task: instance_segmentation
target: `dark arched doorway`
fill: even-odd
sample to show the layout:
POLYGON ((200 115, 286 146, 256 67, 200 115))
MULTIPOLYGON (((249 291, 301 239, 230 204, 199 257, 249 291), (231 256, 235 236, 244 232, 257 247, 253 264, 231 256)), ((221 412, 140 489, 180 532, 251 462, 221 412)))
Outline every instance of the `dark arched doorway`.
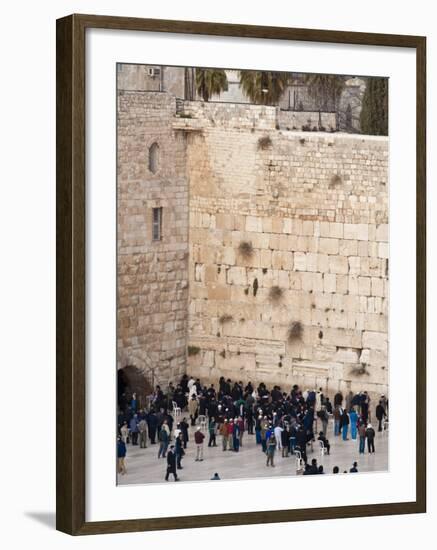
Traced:
POLYGON ((131 402, 133 393, 136 393, 140 408, 144 407, 146 403, 146 396, 150 395, 153 391, 151 384, 149 383, 142 370, 138 369, 135 365, 129 365, 117 371, 117 403, 120 410, 124 412, 131 402))

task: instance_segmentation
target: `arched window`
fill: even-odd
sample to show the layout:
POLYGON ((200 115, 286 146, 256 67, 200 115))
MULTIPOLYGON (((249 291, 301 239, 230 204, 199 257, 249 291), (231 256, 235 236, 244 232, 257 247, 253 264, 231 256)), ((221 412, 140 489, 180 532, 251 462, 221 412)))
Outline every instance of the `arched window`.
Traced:
POLYGON ((159 155, 159 145, 155 142, 150 146, 149 151, 149 161, 148 163, 149 171, 153 173, 154 174, 156 173, 158 169, 159 155))

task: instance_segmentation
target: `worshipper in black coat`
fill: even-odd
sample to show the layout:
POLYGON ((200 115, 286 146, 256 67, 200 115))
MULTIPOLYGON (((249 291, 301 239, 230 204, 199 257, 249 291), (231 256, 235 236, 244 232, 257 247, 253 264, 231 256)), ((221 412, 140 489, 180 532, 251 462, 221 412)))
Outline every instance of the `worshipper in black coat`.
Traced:
POLYGON ((202 393, 198 398, 199 408, 199 415, 203 415, 206 416, 207 399, 206 398, 202 393))
POLYGON ((361 416, 364 422, 367 423, 369 415, 369 405, 366 396, 364 396, 364 398, 361 402, 361 416))
POLYGON ((188 386, 189 378, 187 374, 184 374, 181 379, 180 384, 181 387, 184 393, 188 393, 188 386))
POLYGON ((341 392, 337 392, 334 397, 334 407, 338 406, 341 407, 342 405, 343 400, 343 396, 341 392))
POLYGON ((216 402, 215 396, 212 396, 207 406, 208 415, 210 418, 213 417, 217 417, 218 407, 217 400, 216 402))
POLYGON ((149 437, 152 444, 156 444, 156 436, 158 424, 158 418, 155 411, 152 409, 149 414, 148 417, 149 437))
POLYGON ((307 456, 306 451, 307 439, 305 431, 302 426, 300 426, 296 434, 296 450, 300 450, 302 458, 303 459, 306 464, 307 462, 307 456))
POLYGON ((189 440, 189 425, 186 420, 186 417, 183 417, 182 421, 179 424, 180 429, 182 434, 183 446, 184 450, 185 449, 187 448, 187 444, 189 440))
POLYGON ((370 423, 367 425, 366 434, 368 445, 368 450, 369 454, 374 453, 375 453, 374 439, 376 434, 375 435, 375 431, 370 423))
POLYGON ((179 481, 176 470, 176 457, 174 445, 171 445, 169 450, 167 454, 167 467, 165 479, 167 482, 170 474, 173 474, 174 478, 175 481, 179 481))
POLYGON ((382 423, 384 419, 386 416, 385 410, 382 404, 382 401, 380 401, 376 408, 376 417, 378 421, 378 432, 382 432, 382 423))
POLYGON ((182 469, 181 461, 185 453, 183 446, 183 439, 182 432, 176 437, 175 444, 175 452, 177 465, 177 469, 182 469))

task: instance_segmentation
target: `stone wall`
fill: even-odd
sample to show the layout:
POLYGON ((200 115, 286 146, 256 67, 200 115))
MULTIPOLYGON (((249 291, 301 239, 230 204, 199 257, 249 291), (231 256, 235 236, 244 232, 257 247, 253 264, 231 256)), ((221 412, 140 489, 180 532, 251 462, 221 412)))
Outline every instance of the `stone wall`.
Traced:
POLYGON ((167 92, 119 92, 118 134, 118 366, 134 364, 148 372, 154 369, 157 382, 177 378, 186 371, 206 381, 217 382, 219 376, 281 384, 288 389, 291 383, 322 386, 329 391, 368 389, 371 393, 387 392, 388 378, 388 180, 388 138, 278 130, 279 109, 260 105, 179 101, 167 92), (152 207, 163 207, 163 240, 156 242, 151 239, 152 207), (159 145, 158 171, 152 174, 148 166, 148 152, 152 142, 159 145))
POLYGON ((188 371, 204 380, 217 381, 220 375, 246 380, 321 386, 329 391, 366 389, 372 392, 386 392, 388 383, 387 330, 388 294, 388 207, 387 198, 388 142, 386 138, 317 133, 279 131, 268 127, 264 118, 254 125, 254 114, 259 107, 249 105, 245 122, 240 120, 242 105, 228 115, 223 110, 215 117, 210 106, 202 119, 184 119, 187 138, 187 175, 190 187, 189 344, 188 371))
MULTIPOLYGON (((302 126, 309 126, 311 130, 315 127, 318 128, 319 124, 319 111, 289 111, 280 109, 278 112, 278 124, 280 129, 297 130, 302 130, 302 126)), ((336 130, 337 127, 336 112, 321 112, 320 115, 321 124, 327 131, 336 130)))
POLYGON ((159 92, 132 92, 120 91, 118 95, 118 177, 117 186, 118 222, 118 366, 134 365, 144 370, 149 381, 153 378, 157 382, 180 376, 186 370, 186 361, 188 302, 188 192, 185 174, 186 155, 186 141, 183 135, 173 132, 172 123, 177 108, 174 96, 159 92), (156 207, 163 207, 162 240, 152 241, 152 209, 156 207), (149 148, 154 143, 158 144, 157 172, 153 174, 149 169, 149 148))
POLYGON ((241 129, 275 129, 277 122, 277 110, 275 107, 249 104, 209 102, 197 101, 184 101, 179 103, 180 107, 178 108, 179 116, 186 121, 187 128, 195 124, 200 128, 219 127, 223 129, 229 128, 230 130, 241 129))

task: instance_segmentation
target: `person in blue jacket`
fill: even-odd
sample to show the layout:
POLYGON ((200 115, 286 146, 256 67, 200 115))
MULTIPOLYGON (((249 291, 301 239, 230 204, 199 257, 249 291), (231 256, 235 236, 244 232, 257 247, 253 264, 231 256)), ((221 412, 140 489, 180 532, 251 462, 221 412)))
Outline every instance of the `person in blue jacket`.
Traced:
POLYGON ((352 407, 349 414, 351 430, 351 438, 354 440, 358 439, 357 438, 357 429, 358 415, 354 407, 352 407))
POLYGON ((121 437, 117 437, 117 450, 118 468, 118 472, 123 475, 126 474, 125 460, 126 454, 127 453, 126 446, 124 442, 121 437))
POLYGON ((132 445, 137 445, 138 443, 138 436, 139 432, 138 423, 138 418, 137 414, 134 414, 134 415, 130 421, 130 422, 129 426, 132 440, 132 445))

